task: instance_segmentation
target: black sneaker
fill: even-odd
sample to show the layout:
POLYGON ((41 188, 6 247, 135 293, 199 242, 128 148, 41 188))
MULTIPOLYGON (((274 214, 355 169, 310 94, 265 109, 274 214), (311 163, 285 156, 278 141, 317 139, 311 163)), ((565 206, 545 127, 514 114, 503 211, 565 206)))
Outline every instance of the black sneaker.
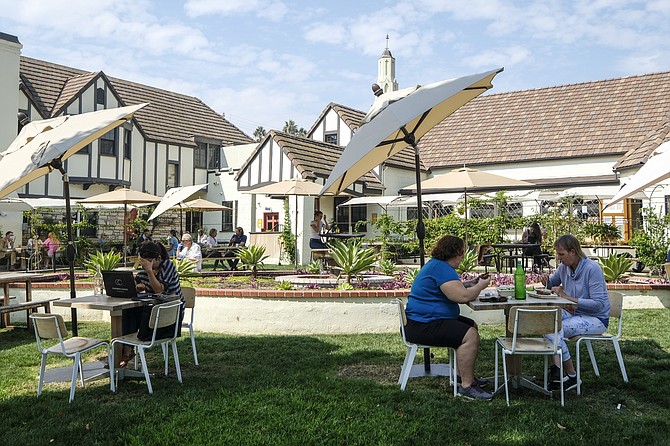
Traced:
POLYGON ((577 386, 577 379, 576 375, 571 377, 570 376, 566 376, 567 379, 564 380, 564 389, 565 391, 576 390, 577 386))

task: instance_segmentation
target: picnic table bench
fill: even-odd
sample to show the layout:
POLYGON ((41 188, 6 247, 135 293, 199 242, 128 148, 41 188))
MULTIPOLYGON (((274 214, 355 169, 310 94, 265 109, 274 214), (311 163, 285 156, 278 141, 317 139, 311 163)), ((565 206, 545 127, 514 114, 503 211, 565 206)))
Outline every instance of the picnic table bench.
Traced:
POLYGON ((57 298, 48 299, 39 301, 33 301, 18 303, 9 304, 0 306, 0 315, 15 312, 22 311, 26 311, 27 323, 28 323, 27 328, 32 328, 32 322, 29 317, 30 314, 36 312, 40 307, 44 307, 45 313, 50 313, 50 305, 52 301, 60 300, 57 298))

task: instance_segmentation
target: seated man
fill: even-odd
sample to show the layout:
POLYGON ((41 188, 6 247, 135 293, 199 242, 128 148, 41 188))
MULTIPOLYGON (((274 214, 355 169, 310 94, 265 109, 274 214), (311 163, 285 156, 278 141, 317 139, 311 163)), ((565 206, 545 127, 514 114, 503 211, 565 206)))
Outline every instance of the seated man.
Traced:
POLYGON ((194 243, 191 234, 185 232, 182 236, 183 249, 179 252, 178 257, 179 259, 185 258, 191 260, 195 265, 195 272, 201 272, 202 268, 202 254, 200 246, 196 243, 194 243))
POLYGON ((0 238, 0 259, 7 258, 8 266, 8 270, 13 270, 18 269, 18 265, 16 263, 17 253, 16 249, 14 233, 11 231, 7 231, 4 238, 0 238))
MULTIPOLYGON (((229 247, 232 247, 225 253, 224 257, 237 257, 239 249, 246 246, 247 238, 242 227, 236 227, 235 232, 229 242, 229 247)), ((239 260, 240 259, 237 258, 233 259, 227 260, 231 270, 236 270, 239 260)))

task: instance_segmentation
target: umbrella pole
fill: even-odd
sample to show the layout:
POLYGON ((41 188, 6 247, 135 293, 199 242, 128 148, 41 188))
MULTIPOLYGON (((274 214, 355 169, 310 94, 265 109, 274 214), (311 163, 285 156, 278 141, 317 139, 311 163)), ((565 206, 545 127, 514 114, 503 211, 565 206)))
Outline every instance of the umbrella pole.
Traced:
POLYGON ((464 204, 465 230, 465 248, 467 252, 468 246, 468 223, 467 202, 467 188, 465 188, 464 197, 464 204))
POLYGON ((415 141, 414 135, 407 132, 404 126, 400 130, 405 134, 404 141, 411 145, 414 149, 415 155, 415 176, 417 188, 417 196, 418 218, 416 229, 416 233, 419 241, 420 266, 423 267, 425 263, 425 249, 424 245, 425 233, 425 227, 423 219, 422 198, 421 178, 420 171, 420 158, 419 149, 415 141))
POLYGON ((127 203, 124 203, 124 222, 127 221, 127 222, 126 226, 125 224, 123 229, 124 235, 124 244, 123 248, 124 254, 124 267, 126 266, 127 262, 127 231, 130 224, 130 223, 127 219, 127 203))
POLYGON ((298 266, 298 251, 299 253, 298 246, 298 197, 299 196, 295 195, 295 205, 296 209, 295 226, 295 238, 294 242, 295 246, 294 263, 294 265, 297 272, 298 266))
MULTIPOLYGON (((55 160, 51 163, 62 175, 63 180, 64 196, 66 208, 66 223, 68 242, 66 250, 66 256, 69 264, 70 294, 71 300, 76 298, 75 278, 74 269, 75 249, 73 241, 70 198, 69 179, 63 167, 61 158, 55 160)), ((78 336, 77 311, 75 308, 71 308, 72 331, 74 336, 78 336)), ((55 254, 52 260, 55 266, 55 254)))

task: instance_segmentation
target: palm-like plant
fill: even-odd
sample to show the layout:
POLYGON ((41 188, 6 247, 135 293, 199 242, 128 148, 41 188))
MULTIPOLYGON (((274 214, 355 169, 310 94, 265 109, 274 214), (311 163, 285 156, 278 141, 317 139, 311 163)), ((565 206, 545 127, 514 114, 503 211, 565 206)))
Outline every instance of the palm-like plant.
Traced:
POLYGON ((268 255, 264 255, 266 250, 265 246, 257 245, 251 245, 253 246, 246 247, 239 250, 238 256, 245 267, 251 270, 252 274, 252 278, 255 279, 257 275, 257 270, 264 265, 264 260, 270 256, 268 255))
POLYGON ((631 267, 633 262, 630 258, 626 257, 625 254, 620 254, 612 253, 608 258, 600 257, 599 259, 605 278, 606 282, 619 282, 621 279, 631 267))
POLYGON ((336 263, 347 275, 347 283, 351 284, 351 280, 354 275, 371 268, 376 260, 376 254, 373 248, 363 249, 360 241, 355 241, 350 243, 346 243, 336 240, 331 243, 332 255, 333 259, 336 263))
POLYGON ((179 277, 184 277, 189 275, 195 270, 196 264, 191 260, 187 258, 183 258, 179 259, 175 258, 172 261, 178 273, 179 277))
POLYGON ((93 275, 99 270, 101 271, 106 270, 111 270, 115 269, 121 260, 121 254, 111 250, 110 252, 104 253, 100 251, 90 254, 88 258, 84 263, 84 265, 88 272, 93 275))
POLYGON ((460 274, 471 271, 477 266, 478 261, 478 257, 477 253, 473 250, 467 250, 464 255, 461 262, 456 270, 460 274))

